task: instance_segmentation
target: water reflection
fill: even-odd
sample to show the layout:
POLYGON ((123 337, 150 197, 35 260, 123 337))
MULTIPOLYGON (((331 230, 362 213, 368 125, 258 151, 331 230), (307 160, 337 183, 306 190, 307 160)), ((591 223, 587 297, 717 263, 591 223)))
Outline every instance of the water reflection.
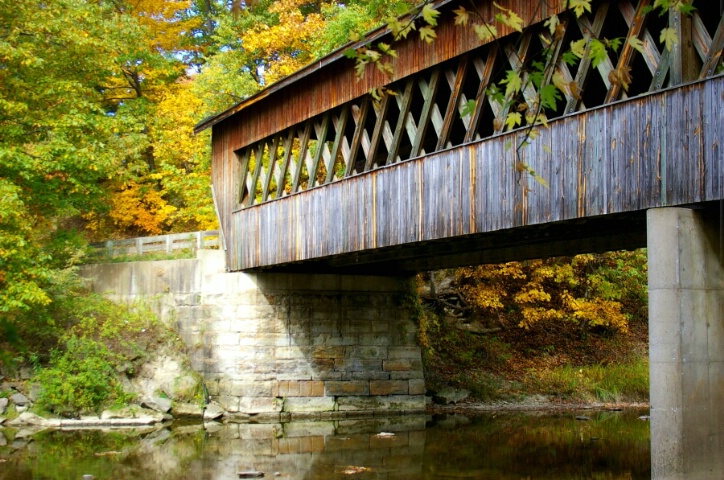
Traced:
POLYGON ((551 414, 520 413, 490 414, 471 417, 452 415, 431 417, 410 416, 269 424, 192 425, 142 430, 98 431, 47 431, 39 432, 0 430, 0 479, 81 479, 84 474, 93 474, 96 479, 133 480, 152 478, 176 480, 228 479, 237 478, 240 471, 264 471, 266 478, 301 479, 427 479, 450 478, 503 479, 583 479, 627 479, 650 478, 649 424, 638 419, 642 411, 586 413, 588 420, 576 420, 577 413, 551 414))

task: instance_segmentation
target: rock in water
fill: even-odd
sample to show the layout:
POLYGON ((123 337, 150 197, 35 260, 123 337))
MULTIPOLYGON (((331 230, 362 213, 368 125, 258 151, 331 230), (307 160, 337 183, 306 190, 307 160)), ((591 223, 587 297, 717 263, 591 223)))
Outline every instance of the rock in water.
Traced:
POLYGON ((265 476, 263 472, 255 471, 243 471, 238 473, 239 478, 261 478, 265 476))

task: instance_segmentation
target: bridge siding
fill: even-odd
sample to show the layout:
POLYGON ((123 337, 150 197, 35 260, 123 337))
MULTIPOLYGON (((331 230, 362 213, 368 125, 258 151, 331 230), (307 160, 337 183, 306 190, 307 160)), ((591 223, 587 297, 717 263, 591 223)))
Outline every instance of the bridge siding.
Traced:
POLYGON ((505 148, 510 139, 515 146, 526 133, 520 131, 469 144, 367 173, 232 213, 234 234, 242 237, 228 264, 232 270, 265 266, 449 237, 649 208, 721 199, 724 172, 720 150, 723 122, 721 105, 724 78, 717 78, 556 120, 531 146, 521 150, 523 160, 549 183, 547 188, 515 169, 515 148, 505 148), (666 181, 663 197, 661 178, 666 181))

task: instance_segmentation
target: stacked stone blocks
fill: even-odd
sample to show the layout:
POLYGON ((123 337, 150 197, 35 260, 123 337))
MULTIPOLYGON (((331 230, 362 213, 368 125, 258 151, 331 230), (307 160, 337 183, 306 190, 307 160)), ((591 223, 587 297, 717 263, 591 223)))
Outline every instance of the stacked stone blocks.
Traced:
POLYGON ((94 288, 120 301, 140 300, 149 301, 164 320, 174 325, 189 348, 192 367, 203 375, 210 396, 229 412, 307 415, 325 412, 337 416, 382 411, 418 411, 424 409, 424 383, 420 350, 416 338, 417 331, 409 311, 400 301, 410 289, 409 278, 323 275, 225 273, 222 252, 200 251, 197 260, 128 263, 87 267, 84 274, 94 280, 94 288))

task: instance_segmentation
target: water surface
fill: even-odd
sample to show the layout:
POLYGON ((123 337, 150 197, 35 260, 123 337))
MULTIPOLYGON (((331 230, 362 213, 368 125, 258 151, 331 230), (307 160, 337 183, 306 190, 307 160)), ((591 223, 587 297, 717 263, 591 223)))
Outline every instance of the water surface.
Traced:
POLYGON ((141 430, 23 431, 8 429, 0 430, 0 479, 81 479, 84 474, 92 474, 97 479, 129 480, 133 479, 204 480, 237 478, 240 471, 264 471, 265 478, 306 479, 649 479, 650 475, 649 423, 638 419, 642 411, 598 412, 556 413, 491 413, 473 416, 454 415, 381 417, 333 421, 310 421, 272 424, 176 425, 141 430), (575 419, 585 415, 589 420, 575 419))

